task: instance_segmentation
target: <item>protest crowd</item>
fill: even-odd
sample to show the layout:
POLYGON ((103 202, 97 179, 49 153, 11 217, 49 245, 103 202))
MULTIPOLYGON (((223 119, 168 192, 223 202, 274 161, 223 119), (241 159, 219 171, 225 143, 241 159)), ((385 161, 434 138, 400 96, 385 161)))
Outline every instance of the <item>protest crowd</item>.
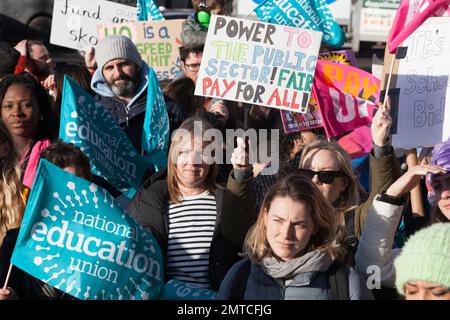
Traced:
MULTIPOLYGON (((341 49, 346 37, 328 9, 325 0, 291 1, 261 0, 251 19, 231 17, 225 0, 192 0, 193 14, 182 20, 166 20, 152 0, 138 0, 133 16, 116 21, 96 19, 91 44, 83 49, 84 63, 54 63, 45 44, 28 38, 16 43, 0 42, 0 300, 135 300, 144 299, 311 300, 450 300, 450 113, 447 57, 450 52, 450 0, 437 0, 420 10, 411 6, 421 0, 402 0, 388 38, 382 76, 358 68, 352 51, 341 49), (427 34, 427 46, 418 43, 423 34, 427 34), (431 58, 420 50, 434 50, 431 58)), ((62 25, 52 28, 52 33, 63 33, 62 25)), ((113 6, 112 2, 95 0, 105 6, 113 6)))

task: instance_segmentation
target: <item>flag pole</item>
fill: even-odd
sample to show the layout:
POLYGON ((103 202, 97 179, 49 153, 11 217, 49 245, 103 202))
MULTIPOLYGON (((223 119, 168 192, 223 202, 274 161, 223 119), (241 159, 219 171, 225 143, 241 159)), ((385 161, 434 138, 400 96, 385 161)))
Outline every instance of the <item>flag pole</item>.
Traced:
POLYGON ((395 58, 396 60, 396 55, 394 54, 392 59, 391 62, 390 69, 389 71, 387 83, 385 95, 382 107, 384 109, 386 106, 388 95, 388 93, 390 85, 391 78, 394 66, 395 58))
POLYGON ((14 265, 10 264, 7 275, 3 288, 4 289, 6 289, 8 284, 10 275, 12 270, 12 266, 14 265))
POLYGON ((247 15, 242 18, 243 19, 247 19, 254 11, 255 10, 266 2, 268 0, 264 0, 266 1, 261 2, 257 7, 250 11, 247 15))

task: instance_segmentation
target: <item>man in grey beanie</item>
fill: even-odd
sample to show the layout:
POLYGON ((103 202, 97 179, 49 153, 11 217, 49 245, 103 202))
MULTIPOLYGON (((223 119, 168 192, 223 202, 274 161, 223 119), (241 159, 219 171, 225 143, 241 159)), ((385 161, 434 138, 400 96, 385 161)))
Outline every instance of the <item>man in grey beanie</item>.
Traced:
POLYGON ((123 128, 138 151, 141 151, 141 137, 145 114, 148 80, 149 66, 142 59, 134 43, 127 37, 120 35, 111 35, 99 41, 95 51, 95 57, 98 67, 93 75, 91 83, 91 87, 97 94, 96 98, 103 106, 109 110, 119 125, 123 128))
MULTIPOLYGON (((95 51, 95 58, 97 65, 97 69, 94 73, 92 78, 91 85, 92 90, 97 93, 96 100, 109 110, 119 125, 127 134, 137 151, 141 153, 141 138, 144 124, 148 82, 149 67, 146 62, 142 59, 134 43, 127 37, 120 35, 111 35, 99 41, 95 51)), ((168 112, 170 130, 172 131, 178 127, 184 119, 180 106, 165 96, 166 107, 168 112)))

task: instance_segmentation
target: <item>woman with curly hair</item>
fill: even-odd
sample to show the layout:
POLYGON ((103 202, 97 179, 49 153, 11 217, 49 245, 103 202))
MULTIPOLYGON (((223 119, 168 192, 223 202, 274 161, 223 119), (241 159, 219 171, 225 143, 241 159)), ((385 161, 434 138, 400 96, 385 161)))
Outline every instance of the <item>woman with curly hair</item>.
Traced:
POLYGON ((9 130, 19 150, 21 168, 22 172, 21 177, 21 182, 31 189, 39 160, 39 154, 43 150, 50 144, 49 133, 49 127, 52 122, 51 101, 45 89, 29 74, 24 73, 19 75, 11 75, 4 78, 0 84, 0 95, 1 117, 9 130))

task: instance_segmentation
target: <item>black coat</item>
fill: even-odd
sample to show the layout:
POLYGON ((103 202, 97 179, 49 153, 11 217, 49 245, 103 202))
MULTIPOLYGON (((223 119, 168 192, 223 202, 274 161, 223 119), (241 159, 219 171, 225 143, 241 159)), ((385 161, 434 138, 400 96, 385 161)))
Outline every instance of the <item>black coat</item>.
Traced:
MULTIPOLYGON (((76 298, 57 289, 30 275, 17 267, 13 266, 7 286, 13 288, 19 299, 26 300, 72 300, 76 298)), ((16 228, 7 231, 0 249, 0 286, 4 284, 6 279, 12 255, 20 229, 16 228)))
MULTIPOLYGON (((167 247, 168 243, 169 225, 168 213, 169 201, 169 196, 167 180, 161 180, 151 183, 154 179, 147 181, 134 197, 128 209, 128 211, 140 224, 150 230, 159 242, 163 254, 164 264, 166 266, 167 247)), ((222 201, 225 191, 223 188, 216 188, 214 192, 216 201, 217 213, 216 223, 210 248, 209 264, 210 284, 212 290, 218 290, 221 282, 232 265, 240 259, 238 255, 240 248, 233 245, 232 242, 223 235, 221 219, 222 211, 222 201)))

